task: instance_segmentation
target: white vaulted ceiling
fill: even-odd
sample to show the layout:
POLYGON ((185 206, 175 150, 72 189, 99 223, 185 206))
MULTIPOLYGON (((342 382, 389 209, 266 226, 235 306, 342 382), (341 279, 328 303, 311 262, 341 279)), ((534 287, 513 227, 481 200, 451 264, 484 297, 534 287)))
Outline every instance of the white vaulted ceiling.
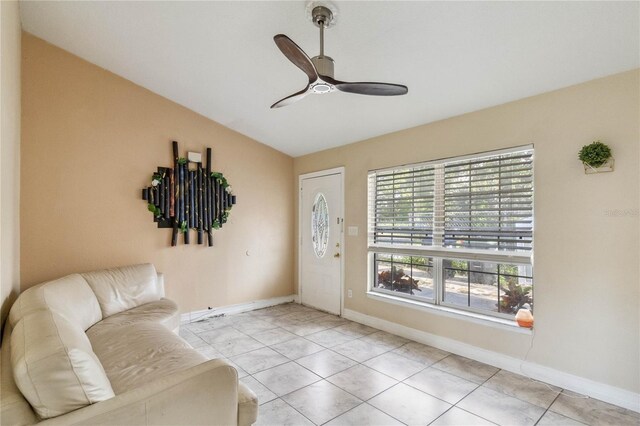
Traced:
POLYGON ((306 76, 282 55, 271 38, 280 32, 289 36, 311 56, 318 54, 318 30, 306 17, 306 2, 291 1, 229 2, 22 2, 21 7, 23 28, 30 33, 246 135, 293 156, 297 156, 484 108, 638 67, 640 63, 639 2, 335 2, 338 12, 336 25, 325 33, 325 53, 335 59, 335 78, 348 81, 376 81, 407 84, 409 95, 385 98, 337 93, 323 96, 310 96, 291 106, 275 110, 268 109, 273 102, 305 87, 306 76))

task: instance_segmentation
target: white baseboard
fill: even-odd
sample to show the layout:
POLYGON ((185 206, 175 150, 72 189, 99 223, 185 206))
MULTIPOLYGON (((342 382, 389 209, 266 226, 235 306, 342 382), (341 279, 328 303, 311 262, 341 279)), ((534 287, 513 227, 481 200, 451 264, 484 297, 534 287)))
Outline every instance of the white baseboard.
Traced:
POLYGON ((298 295, 290 295, 288 296, 278 297, 253 301, 244 303, 219 307, 197 311, 190 312, 181 314, 181 323, 188 323, 205 319, 211 317, 226 314, 233 314, 245 312, 264 308, 277 305, 296 301, 298 295))
POLYGON ((640 413, 640 394, 564 372, 555 369, 460 342, 456 340, 432 334, 348 309, 344 309, 343 314, 344 318, 366 325, 456 354, 482 362, 521 375, 579 393, 622 407, 635 411, 640 413))

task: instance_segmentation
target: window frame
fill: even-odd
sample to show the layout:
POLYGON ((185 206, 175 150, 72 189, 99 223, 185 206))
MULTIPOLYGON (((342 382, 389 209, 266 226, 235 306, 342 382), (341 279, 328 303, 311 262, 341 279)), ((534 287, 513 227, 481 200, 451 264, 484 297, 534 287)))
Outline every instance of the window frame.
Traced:
MULTIPOLYGON (((485 262, 526 266, 531 268, 531 280, 534 284, 533 262, 534 253, 535 207, 535 152, 533 144, 483 152, 417 163, 412 163, 368 171, 367 246, 368 269, 367 280, 367 286, 368 292, 383 297, 388 296, 394 299, 405 299, 412 303, 428 307, 441 307, 453 312, 470 313, 476 316, 506 320, 514 323, 514 314, 509 314, 471 307, 452 304, 444 302, 445 283, 443 263, 444 259, 477 262, 485 262), (475 249, 439 246, 424 246, 404 244, 389 244, 373 243, 372 212, 375 216, 375 200, 371 200, 376 187, 372 190, 370 183, 373 175, 382 172, 396 170, 409 167, 420 167, 461 161, 472 159, 513 153, 531 150, 531 192, 532 196, 531 207, 531 250, 523 250, 475 249), (377 287, 377 267, 375 259, 376 254, 422 257, 432 258, 434 297, 431 301, 427 298, 377 287)), ((438 204, 437 197, 444 197, 445 190, 444 186, 439 189, 434 189, 434 204, 438 204)), ((530 295, 534 296, 535 284, 530 295)), ((434 244, 437 238, 434 228, 434 244)), ((436 214, 434 206, 434 222, 436 214)))

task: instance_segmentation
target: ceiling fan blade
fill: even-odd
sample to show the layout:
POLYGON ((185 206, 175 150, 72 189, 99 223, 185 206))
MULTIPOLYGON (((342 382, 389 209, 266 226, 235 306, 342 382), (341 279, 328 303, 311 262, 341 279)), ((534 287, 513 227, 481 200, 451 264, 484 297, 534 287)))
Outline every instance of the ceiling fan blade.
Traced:
POLYGON ((305 89, 284 98, 280 100, 273 104, 270 108, 273 109, 283 107, 295 103, 303 98, 309 93, 309 89, 305 87, 305 89))
POLYGON ((405 85, 396 84, 371 82, 342 82, 335 80, 331 83, 340 91, 345 92, 365 95, 384 96, 391 96, 404 95, 408 93, 408 89, 405 85))
POLYGON ((288 59, 305 73, 308 77, 310 82, 315 81, 318 77, 317 72, 312 62, 308 56, 300 47, 284 34, 279 34, 273 37, 277 46, 288 59))

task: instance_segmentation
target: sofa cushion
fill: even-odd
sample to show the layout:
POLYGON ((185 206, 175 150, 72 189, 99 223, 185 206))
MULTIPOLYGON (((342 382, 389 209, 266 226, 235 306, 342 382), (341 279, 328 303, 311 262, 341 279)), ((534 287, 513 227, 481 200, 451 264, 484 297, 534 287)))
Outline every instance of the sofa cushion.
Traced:
POLYGON ((81 327, 70 322, 65 318, 50 310, 40 310, 24 317, 19 321, 11 334, 11 361, 15 383, 34 410, 43 419, 57 416, 97 402, 112 398, 114 393, 102 365, 92 350, 89 340, 81 327))
POLYGON ((162 298, 162 291, 158 282, 155 267, 151 264, 142 264, 84 273, 82 274, 97 297, 104 319, 110 316, 162 298))
POLYGON ((152 322, 161 324, 169 330, 176 332, 179 328, 180 324, 180 316, 177 304, 171 300, 167 299, 162 299, 157 301, 148 303, 137 307, 111 316, 99 322, 92 327, 90 334, 95 337, 100 334, 104 333, 113 328, 140 322, 152 322))
POLYGON ((205 362, 208 359, 196 351, 184 340, 161 324, 150 322, 135 322, 106 328, 94 327, 87 330, 87 335, 97 356, 101 361, 115 393, 119 394, 154 380, 205 362))
POLYGON ((39 310, 49 309, 62 316, 72 323, 79 325, 84 331, 103 318, 97 298, 83 277, 77 273, 65 277, 34 286, 22 292, 10 310, 9 323, 13 328, 25 316, 39 310))

